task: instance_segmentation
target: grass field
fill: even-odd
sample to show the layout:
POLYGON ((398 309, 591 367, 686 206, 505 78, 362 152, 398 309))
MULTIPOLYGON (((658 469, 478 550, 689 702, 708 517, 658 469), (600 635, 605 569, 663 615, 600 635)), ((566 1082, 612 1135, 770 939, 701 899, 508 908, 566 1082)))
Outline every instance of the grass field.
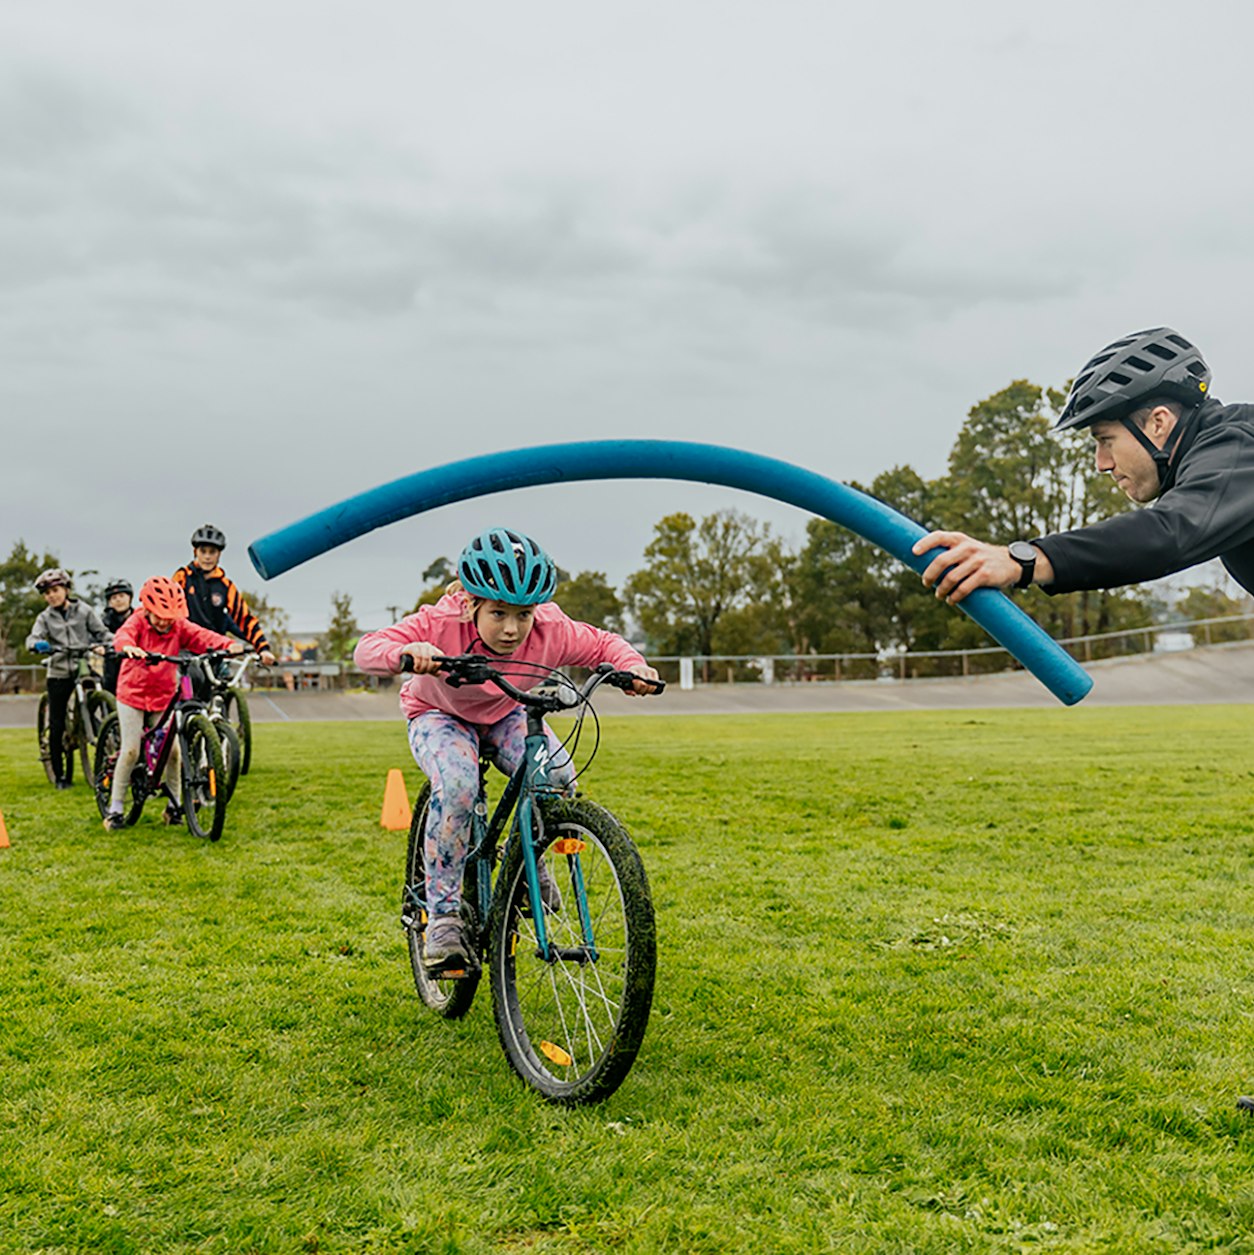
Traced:
POLYGON ((1254 1122, 1234 1109, 1236 1094, 1254 1090, 1250 942, 1254 934, 1254 711, 1200 708, 612 720, 586 790, 620 814, 640 843, 658 907, 659 980, 648 1038, 626 1085, 601 1108, 549 1108, 515 1079, 497 1045, 485 984, 468 1019, 451 1025, 426 1012, 413 992, 397 910, 405 837, 377 826, 386 769, 402 765, 415 792, 401 725, 265 725, 218 846, 160 827, 154 805, 134 830, 103 833, 85 788, 54 794, 36 768, 32 734, 0 731, 0 803, 13 845, 0 853, 0 1250, 59 1252, 647 1252, 1254 1251, 1254 1122))

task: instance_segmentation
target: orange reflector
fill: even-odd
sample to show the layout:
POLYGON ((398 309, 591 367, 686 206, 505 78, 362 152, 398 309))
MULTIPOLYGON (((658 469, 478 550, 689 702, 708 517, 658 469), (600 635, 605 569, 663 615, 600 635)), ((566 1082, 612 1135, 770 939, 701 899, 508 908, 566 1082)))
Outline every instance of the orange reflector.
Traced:
POLYGON ((216 798, 216 779, 214 770, 210 767, 208 777, 209 791, 211 798, 216 798))
POLYGON ((540 1050, 547 1058, 561 1066, 568 1067, 572 1065, 573 1059, 565 1050, 550 1041, 541 1041, 540 1050))
POLYGON ((518 937, 517 933, 511 934, 510 945, 510 956, 512 957, 516 955, 518 942, 518 937))
POLYGON ((556 854, 570 855, 579 853, 586 849, 586 843, 576 838, 570 837, 563 837, 554 841, 551 848, 556 854))

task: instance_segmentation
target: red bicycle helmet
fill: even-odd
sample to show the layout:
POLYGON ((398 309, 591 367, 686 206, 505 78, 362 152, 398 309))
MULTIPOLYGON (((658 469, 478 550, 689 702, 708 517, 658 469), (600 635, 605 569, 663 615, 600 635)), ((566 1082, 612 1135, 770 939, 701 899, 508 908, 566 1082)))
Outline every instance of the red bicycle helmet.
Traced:
POLYGON ((167 620, 187 619, 189 613, 185 594, 181 586, 167 576, 155 576, 148 579, 141 588, 139 599, 142 606, 156 617, 167 620))

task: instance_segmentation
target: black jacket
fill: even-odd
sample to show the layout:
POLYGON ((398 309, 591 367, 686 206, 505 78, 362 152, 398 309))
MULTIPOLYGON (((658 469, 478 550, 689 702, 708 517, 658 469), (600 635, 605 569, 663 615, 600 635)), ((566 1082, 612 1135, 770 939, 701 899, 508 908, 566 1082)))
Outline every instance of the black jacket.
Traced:
POLYGON ((259 652, 270 649, 268 639, 240 591, 219 566, 207 573, 192 563, 174 572, 173 579, 183 586, 187 600, 190 620, 194 623, 222 634, 236 635, 259 652))
POLYGON ((1044 588, 1048 594, 1116 587, 1151 580, 1218 557, 1236 581, 1254 593, 1254 405, 1224 405, 1212 398, 1180 421, 1184 423, 1160 498, 1148 506, 1083 528, 1034 540, 1054 566, 1054 582, 1044 588))

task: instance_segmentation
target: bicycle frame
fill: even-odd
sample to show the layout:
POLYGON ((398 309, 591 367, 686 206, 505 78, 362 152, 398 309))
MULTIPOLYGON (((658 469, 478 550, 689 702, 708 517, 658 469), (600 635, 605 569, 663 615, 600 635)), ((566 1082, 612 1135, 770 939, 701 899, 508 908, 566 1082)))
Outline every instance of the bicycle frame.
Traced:
MULTIPOLYGON (((474 877, 477 888, 476 914, 479 927, 486 927, 494 887, 491 874, 496 861, 497 841, 513 813, 513 822, 508 840, 520 839, 528 889, 528 894, 541 957, 548 961, 553 957, 545 923, 535 849, 534 798, 544 792, 561 792, 549 781, 549 764, 551 753, 541 711, 529 707, 523 761, 510 777, 489 821, 486 817, 486 761, 481 764, 479 793, 472 819, 472 839, 466 865, 474 863, 479 873, 474 877)), ((588 957, 596 959, 591 923, 578 864, 578 855, 574 853, 574 884, 588 957)))
MULTIPOLYGON (((596 962, 599 957, 578 851, 563 852, 569 862, 583 945, 556 951, 549 937, 543 905, 536 851, 536 798, 547 793, 557 795, 562 791, 549 779, 552 754, 544 721, 544 714, 570 708, 566 703, 537 703, 533 697, 498 682, 498 686, 517 698, 525 708, 527 724, 522 762, 510 777, 489 821, 486 817, 486 762, 481 760, 479 792, 472 817, 471 842, 466 864, 476 886, 476 926, 486 930, 495 888, 491 876, 497 860, 497 841, 513 813, 513 821, 508 840, 520 840, 531 916, 536 935, 537 957, 548 964, 560 959, 596 962)), ((595 675, 579 692, 584 702, 600 681, 595 675)))
POLYGON ((175 738, 182 732, 184 722, 189 715, 205 711, 205 704, 195 699, 190 676, 184 671, 179 676, 174 695, 155 724, 144 730, 141 736, 139 757, 135 766, 143 766, 148 775, 150 794, 159 791, 172 751, 175 738), (152 739, 160 729, 166 729, 163 742, 150 769, 148 750, 152 739))

